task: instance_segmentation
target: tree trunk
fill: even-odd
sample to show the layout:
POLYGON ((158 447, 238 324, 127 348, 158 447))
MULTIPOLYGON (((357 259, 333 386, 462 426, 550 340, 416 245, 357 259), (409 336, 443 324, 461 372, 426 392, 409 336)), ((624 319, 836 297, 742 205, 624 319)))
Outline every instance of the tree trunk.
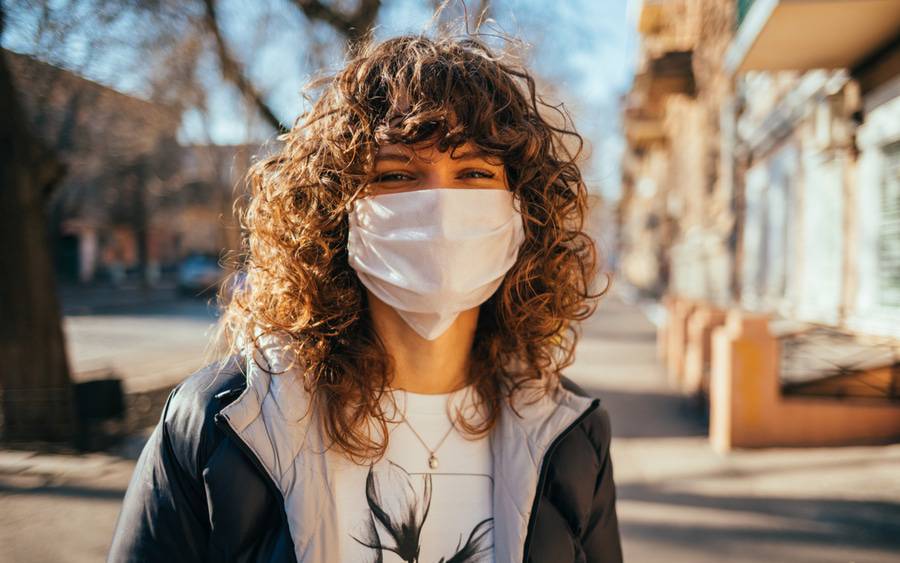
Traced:
POLYGON ((45 200, 50 189, 62 175, 62 166, 29 133, 4 56, 0 52, 0 207, 3 211, 0 232, 3 249, 0 253, 0 389, 3 426, 0 435, 4 441, 71 441, 77 433, 73 394, 61 323, 60 311, 46 233, 45 200))

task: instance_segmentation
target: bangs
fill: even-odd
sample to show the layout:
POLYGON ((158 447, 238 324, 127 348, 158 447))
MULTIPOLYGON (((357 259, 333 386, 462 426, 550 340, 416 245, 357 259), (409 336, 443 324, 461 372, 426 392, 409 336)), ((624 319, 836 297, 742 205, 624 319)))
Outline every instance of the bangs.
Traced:
POLYGON ((515 123, 527 122, 526 98, 502 67, 482 45, 477 49, 458 45, 454 48, 437 50, 431 42, 407 39, 382 49, 379 56, 374 57, 367 72, 357 85, 361 99, 367 100, 366 109, 371 121, 373 139, 378 145, 391 143, 416 144, 432 139, 442 152, 470 141, 489 154, 504 156, 521 144, 523 131, 516 131, 515 123))

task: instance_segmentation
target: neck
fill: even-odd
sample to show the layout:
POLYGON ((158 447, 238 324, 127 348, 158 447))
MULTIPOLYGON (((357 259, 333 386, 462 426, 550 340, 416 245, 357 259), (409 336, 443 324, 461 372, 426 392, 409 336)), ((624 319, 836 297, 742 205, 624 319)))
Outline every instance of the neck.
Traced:
POLYGON ((477 324, 478 307, 464 311, 458 316, 448 330, 434 340, 424 339, 410 327, 405 322, 394 309, 366 290, 371 318, 374 329, 393 360, 393 371, 390 381, 390 387, 416 393, 431 394, 448 393, 467 385, 471 349, 477 324))

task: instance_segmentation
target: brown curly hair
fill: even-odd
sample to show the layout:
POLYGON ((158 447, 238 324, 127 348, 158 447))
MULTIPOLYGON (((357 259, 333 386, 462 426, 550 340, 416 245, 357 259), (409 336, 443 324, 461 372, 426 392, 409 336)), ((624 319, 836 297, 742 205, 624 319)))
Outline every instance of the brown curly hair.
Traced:
POLYGON ((471 436, 483 436, 495 425, 503 399, 515 410, 513 398, 526 381, 538 382, 545 393, 557 386, 560 371, 571 364, 578 335, 576 322, 588 318, 609 286, 599 293, 590 292, 598 267, 598 254, 591 238, 583 230, 589 196, 577 163, 584 144, 563 107, 548 104, 537 94, 534 77, 508 55, 498 56, 475 34, 459 36, 406 35, 360 45, 340 72, 313 80, 306 89, 321 91, 310 110, 299 117, 276 153, 256 163, 249 172, 250 202, 241 214, 246 234, 242 267, 247 279, 223 304, 222 324, 230 352, 240 351, 241 341, 257 347, 259 334, 287 334, 295 357, 302 358, 304 385, 318 407, 327 437, 354 461, 380 458, 386 449, 388 433, 381 398, 391 379, 392 362, 367 313, 367 294, 347 260, 348 211, 371 179, 376 150, 383 144, 434 141, 442 151, 469 142, 503 162, 511 189, 519 199, 526 235, 516 262, 497 291, 481 306, 471 356, 470 382, 478 395, 482 414, 477 422, 461 421, 462 428, 471 436), (544 114, 549 109, 562 123, 553 124, 544 114), (372 433, 369 421, 375 421, 381 434, 372 433))

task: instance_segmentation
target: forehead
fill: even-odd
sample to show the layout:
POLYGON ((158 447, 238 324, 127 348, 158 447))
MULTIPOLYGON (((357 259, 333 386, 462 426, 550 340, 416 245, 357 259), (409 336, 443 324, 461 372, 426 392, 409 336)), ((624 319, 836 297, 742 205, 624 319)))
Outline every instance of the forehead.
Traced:
POLYGON ((460 145, 453 147, 441 152, 432 140, 411 145, 396 143, 381 145, 376 152, 375 158, 376 162, 394 161, 398 162, 421 161, 427 162, 443 158, 451 158, 459 160, 472 160, 479 159, 500 164, 499 160, 486 153, 470 140, 460 145))

